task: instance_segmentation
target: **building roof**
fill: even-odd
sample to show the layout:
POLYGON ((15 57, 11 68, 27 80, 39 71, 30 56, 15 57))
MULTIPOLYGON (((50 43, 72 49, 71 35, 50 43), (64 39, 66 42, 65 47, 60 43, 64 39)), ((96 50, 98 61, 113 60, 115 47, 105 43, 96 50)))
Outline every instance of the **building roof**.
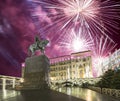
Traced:
POLYGON ((66 55, 52 58, 50 58, 51 63, 53 60, 54 62, 57 61, 58 62, 59 61, 63 61, 67 59, 70 59, 74 57, 84 57, 91 56, 92 53, 89 49, 88 51, 84 51, 75 53, 71 53, 70 55, 66 55))

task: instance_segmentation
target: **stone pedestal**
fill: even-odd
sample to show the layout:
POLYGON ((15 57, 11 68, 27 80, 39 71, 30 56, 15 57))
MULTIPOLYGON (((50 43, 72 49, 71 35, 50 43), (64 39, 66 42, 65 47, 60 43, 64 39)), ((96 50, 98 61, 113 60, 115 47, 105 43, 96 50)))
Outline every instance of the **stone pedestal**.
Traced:
POLYGON ((49 66, 50 68, 49 59, 44 55, 40 55, 42 56, 33 56, 26 59, 25 64, 24 78, 24 82, 22 88, 25 89, 41 89, 48 88, 49 84, 49 66))

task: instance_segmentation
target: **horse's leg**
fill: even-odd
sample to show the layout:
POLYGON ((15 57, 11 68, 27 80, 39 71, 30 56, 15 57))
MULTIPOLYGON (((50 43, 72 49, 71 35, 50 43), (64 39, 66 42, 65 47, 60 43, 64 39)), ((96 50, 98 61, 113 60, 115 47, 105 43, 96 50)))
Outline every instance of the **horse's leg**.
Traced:
POLYGON ((33 49, 31 52, 32 57, 34 54, 33 49))
POLYGON ((44 54, 44 50, 42 49, 41 48, 41 53, 44 54))
POLYGON ((30 55, 31 51, 29 48, 28 52, 28 56, 31 56, 31 53, 30 55))
POLYGON ((28 50, 28 56, 31 56, 31 51, 32 53, 31 45, 28 50))
POLYGON ((33 47, 32 52, 32 57, 34 55, 35 49, 33 47))

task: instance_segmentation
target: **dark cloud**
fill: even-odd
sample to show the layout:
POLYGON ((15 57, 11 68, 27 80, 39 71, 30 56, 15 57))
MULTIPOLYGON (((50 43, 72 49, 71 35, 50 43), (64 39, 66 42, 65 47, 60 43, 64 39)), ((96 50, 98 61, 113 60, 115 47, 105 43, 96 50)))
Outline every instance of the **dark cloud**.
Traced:
POLYGON ((0 57, 0 74, 14 75, 19 76, 21 75, 20 70, 21 72, 21 63, 24 62, 25 59, 27 55, 27 49, 29 44, 33 42, 34 32, 35 28, 30 17, 30 13, 25 9, 26 7, 26 2, 25 4, 24 0, 3 0, 1 1, 0 2, 0 57))

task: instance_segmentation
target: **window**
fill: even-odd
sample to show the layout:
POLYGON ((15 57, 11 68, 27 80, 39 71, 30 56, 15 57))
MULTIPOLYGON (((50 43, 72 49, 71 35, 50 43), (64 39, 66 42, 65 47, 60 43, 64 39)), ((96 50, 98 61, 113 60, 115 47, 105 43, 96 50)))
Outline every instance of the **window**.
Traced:
POLYGON ((83 58, 83 61, 86 61, 86 58, 83 58))

